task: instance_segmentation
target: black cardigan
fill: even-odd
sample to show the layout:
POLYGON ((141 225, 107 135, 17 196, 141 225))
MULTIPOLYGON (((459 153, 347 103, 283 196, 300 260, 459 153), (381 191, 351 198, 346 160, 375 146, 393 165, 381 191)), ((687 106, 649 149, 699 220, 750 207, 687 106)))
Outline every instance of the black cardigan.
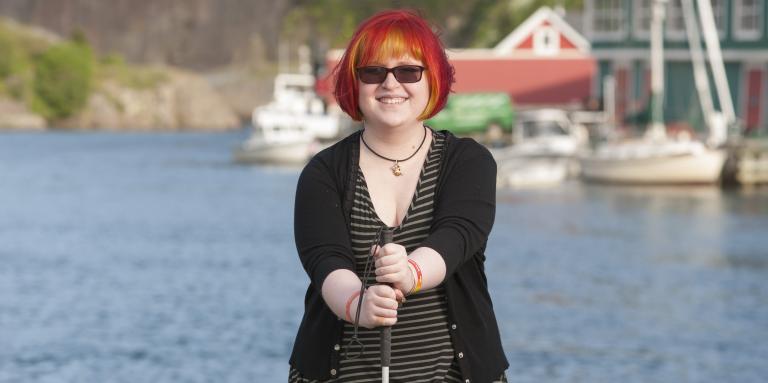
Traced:
MULTIPOLYGON (((476 383, 490 382, 499 377, 509 366, 502 348, 484 271, 485 249, 495 216, 496 164, 487 149, 471 139, 458 138, 446 131, 441 131, 447 136, 435 198, 434 217, 429 237, 420 245, 434 249, 443 257, 447 268, 445 284, 452 340, 462 374, 476 383)), ((349 234, 350 215, 358 169, 360 130, 319 153, 306 165, 299 178, 295 201, 294 232, 297 249, 303 266, 310 278, 310 284, 305 297, 305 310, 289 363, 308 379, 329 379, 335 377, 341 355, 337 346, 341 343, 344 321, 338 318, 325 303, 321 294, 322 283, 330 273, 338 269, 354 270, 354 261, 349 234)))

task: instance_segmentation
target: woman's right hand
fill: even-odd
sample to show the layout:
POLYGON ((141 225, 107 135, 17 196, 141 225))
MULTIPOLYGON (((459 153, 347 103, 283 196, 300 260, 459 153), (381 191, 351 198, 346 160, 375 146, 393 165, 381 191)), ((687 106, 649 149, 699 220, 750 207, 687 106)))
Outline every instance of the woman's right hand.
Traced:
MULTIPOLYGON (((383 326, 393 326, 397 321, 397 312, 398 304, 395 291, 392 287, 380 284, 368 287, 362 298, 362 303, 359 322, 360 326, 370 329, 383 326)), ((357 306, 357 299, 352 302, 353 307, 350 310, 353 322, 357 306)))

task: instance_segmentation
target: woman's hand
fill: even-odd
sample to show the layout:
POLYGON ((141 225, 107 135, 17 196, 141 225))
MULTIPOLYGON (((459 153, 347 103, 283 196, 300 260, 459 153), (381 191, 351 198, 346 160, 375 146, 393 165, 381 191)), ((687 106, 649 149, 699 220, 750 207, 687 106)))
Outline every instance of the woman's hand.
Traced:
POLYGON ((403 246, 394 243, 390 243, 378 248, 377 248, 374 254, 375 258, 375 269, 376 281, 380 283, 387 283, 394 287, 398 301, 403 301, 405 294, 413 289, 414 282, 413 273, 408 262, 408 254, 403 246))
MULTIPOLYGON (((370 329, 383 326, 393 326, 397 321, 397 312, 398 304, 394 289, 386 285, 376 285, 368 287, 362 298, 363 299, 360 314, 359 324, 364 327, 370 329)), ((354 321, 354 313, 357 308, 357 298, 351 303, 354 307, 351 309, 352 315, 352 321, 354 321)))

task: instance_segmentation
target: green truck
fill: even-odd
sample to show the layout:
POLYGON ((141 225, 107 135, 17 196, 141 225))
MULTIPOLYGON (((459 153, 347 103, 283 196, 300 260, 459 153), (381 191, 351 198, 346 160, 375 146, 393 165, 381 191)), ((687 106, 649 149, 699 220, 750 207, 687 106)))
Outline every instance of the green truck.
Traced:
POLYGON ((466 94, 454 94, 450 95, 445 108, 434 117, 426 121, 427 125, 437 130, 448 130, 458 135, 484 135, 491 140, 506 132, 510 132, 514 124, 515 114, 510 97, 507 93, 468 93, 466 94))

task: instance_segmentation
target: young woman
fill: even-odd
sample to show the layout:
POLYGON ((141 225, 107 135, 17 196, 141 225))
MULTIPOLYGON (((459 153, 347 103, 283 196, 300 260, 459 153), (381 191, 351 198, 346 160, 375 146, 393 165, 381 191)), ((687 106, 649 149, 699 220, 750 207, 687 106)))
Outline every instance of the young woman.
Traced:
POLYGON ((354 119, 362 122, 364 128, 315 156, 302 172, 297 186, 295 210, 295 240, 301 261, 311 281, 305 298, 305 311, 290 361, 289 382, 380 382, 381 374, 379 355, 379 326, 392 326, 392 358, 389 377, 392 382, 471 382, 484 383, 506 381, 504 372, 508 366, 502 347, 484 272, 485 246, 494 220, 496 165, 488 151, 473 140, 457 138, 447 131, 435 132, 422 123, 444 107, 454 76, 440 40, 424 20, 410 10, 383 11, 359 25, 337 69, 335 95, 342 109, 354 119), (379 248, 374 245, 382 228, 394 229, 394 242, 379 248), (372 272, 366 274, 366 262, 370 259, 372 272))

